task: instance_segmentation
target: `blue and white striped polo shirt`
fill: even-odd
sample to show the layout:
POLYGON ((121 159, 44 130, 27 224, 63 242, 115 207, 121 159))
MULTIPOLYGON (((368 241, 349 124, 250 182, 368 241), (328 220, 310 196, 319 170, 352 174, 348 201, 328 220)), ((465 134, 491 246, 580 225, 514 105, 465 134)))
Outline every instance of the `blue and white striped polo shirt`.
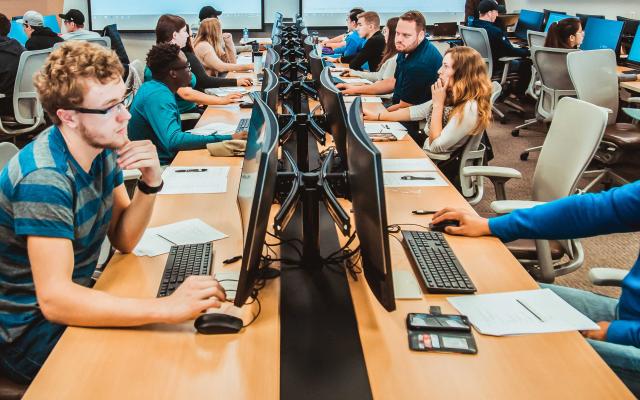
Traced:
POLYGON ((112 214, 113 190, 123 182, 122 170, 116 164, 116 154, 110 150, 104 150, 95 159, 88 173, 83 170, 70 153, 59 129, 55 126, 45 131, 13 157, 0 173, 0 343, 11 343, 27 330, 30 323, 43 317, 37 303, 35 289, 27 252, 27 236, 66 238, 72 241, 74 256, 74 269, 72 275, 74 282, 87 286, 97 263, 101 244, 106 235, 112 214))

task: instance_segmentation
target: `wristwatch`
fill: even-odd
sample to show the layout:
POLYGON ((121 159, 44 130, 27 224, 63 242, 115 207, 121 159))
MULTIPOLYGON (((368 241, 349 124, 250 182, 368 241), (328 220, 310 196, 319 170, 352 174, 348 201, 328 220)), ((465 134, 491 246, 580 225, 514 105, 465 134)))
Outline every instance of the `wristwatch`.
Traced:
POLYGON ((137 183, 137 188, 143 193, 148 195, 153 194, 155 194, 161 191, 163 187, 164 183, 163 181, 157 186, 156 187, 152 187, 148 185, 142 180, 140 178, 137 183))

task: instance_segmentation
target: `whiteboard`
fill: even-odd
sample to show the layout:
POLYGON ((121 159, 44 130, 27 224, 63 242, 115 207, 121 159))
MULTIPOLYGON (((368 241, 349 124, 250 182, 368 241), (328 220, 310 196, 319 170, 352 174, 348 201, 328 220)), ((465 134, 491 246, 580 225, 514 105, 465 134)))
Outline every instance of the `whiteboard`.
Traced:
POLYGON ((212 4, 223 13, 219 18, 222 23, 223 29, 262 29, 263 17, 263 0, 218 0, 214 2, 207 0, 89 0, 91 19, 91 29, 96 30, 102 29, 107 25, 116 23, 120 31, 143 31, 154 30, 158 19, 163 14, 174 14, 183 17, 189 25, 199 24, 198 14, 201 7, 212 4))

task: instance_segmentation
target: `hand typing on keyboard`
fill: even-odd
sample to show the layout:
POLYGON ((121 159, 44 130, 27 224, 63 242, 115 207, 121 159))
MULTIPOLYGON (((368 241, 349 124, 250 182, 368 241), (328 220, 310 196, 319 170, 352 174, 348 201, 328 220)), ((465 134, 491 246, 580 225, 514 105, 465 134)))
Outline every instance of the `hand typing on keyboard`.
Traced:
POLYGON ((473 237, 491 235, 491 232, 489 228, 488 220, 479 216, 468 210, 451 208, 445 208, 435 213, 431 224, 437 224, 447 220, 452 221, 458 221, 459 227, 449 226, 445 228, 444 232, 449 234, 467 236, 473 237))
POLYGON ((186 278, 184 282, 170 295, 159 299, 163 305, 161 309, 157 310, 162 316, 161 320, 167 323, 179 323, 196 318, 203 312, 210 308, 220 308, 222 303, 226 300, 226 294, 223 287, 212 277, 208 275, 193 275, 186 278))

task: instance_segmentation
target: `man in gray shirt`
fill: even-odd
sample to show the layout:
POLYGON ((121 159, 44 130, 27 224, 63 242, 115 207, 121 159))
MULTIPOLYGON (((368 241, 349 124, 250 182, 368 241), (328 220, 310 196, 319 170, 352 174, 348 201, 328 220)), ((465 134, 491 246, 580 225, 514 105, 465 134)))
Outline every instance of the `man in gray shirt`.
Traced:
POLYGON ((76 9, 71 9, 65 14, 59 14, 59 16, 63 21, 67 33, 60 36, 65 40, 83 40, 101 37, 98 33, 84 29, 85 18, 82 12, 76 9))

